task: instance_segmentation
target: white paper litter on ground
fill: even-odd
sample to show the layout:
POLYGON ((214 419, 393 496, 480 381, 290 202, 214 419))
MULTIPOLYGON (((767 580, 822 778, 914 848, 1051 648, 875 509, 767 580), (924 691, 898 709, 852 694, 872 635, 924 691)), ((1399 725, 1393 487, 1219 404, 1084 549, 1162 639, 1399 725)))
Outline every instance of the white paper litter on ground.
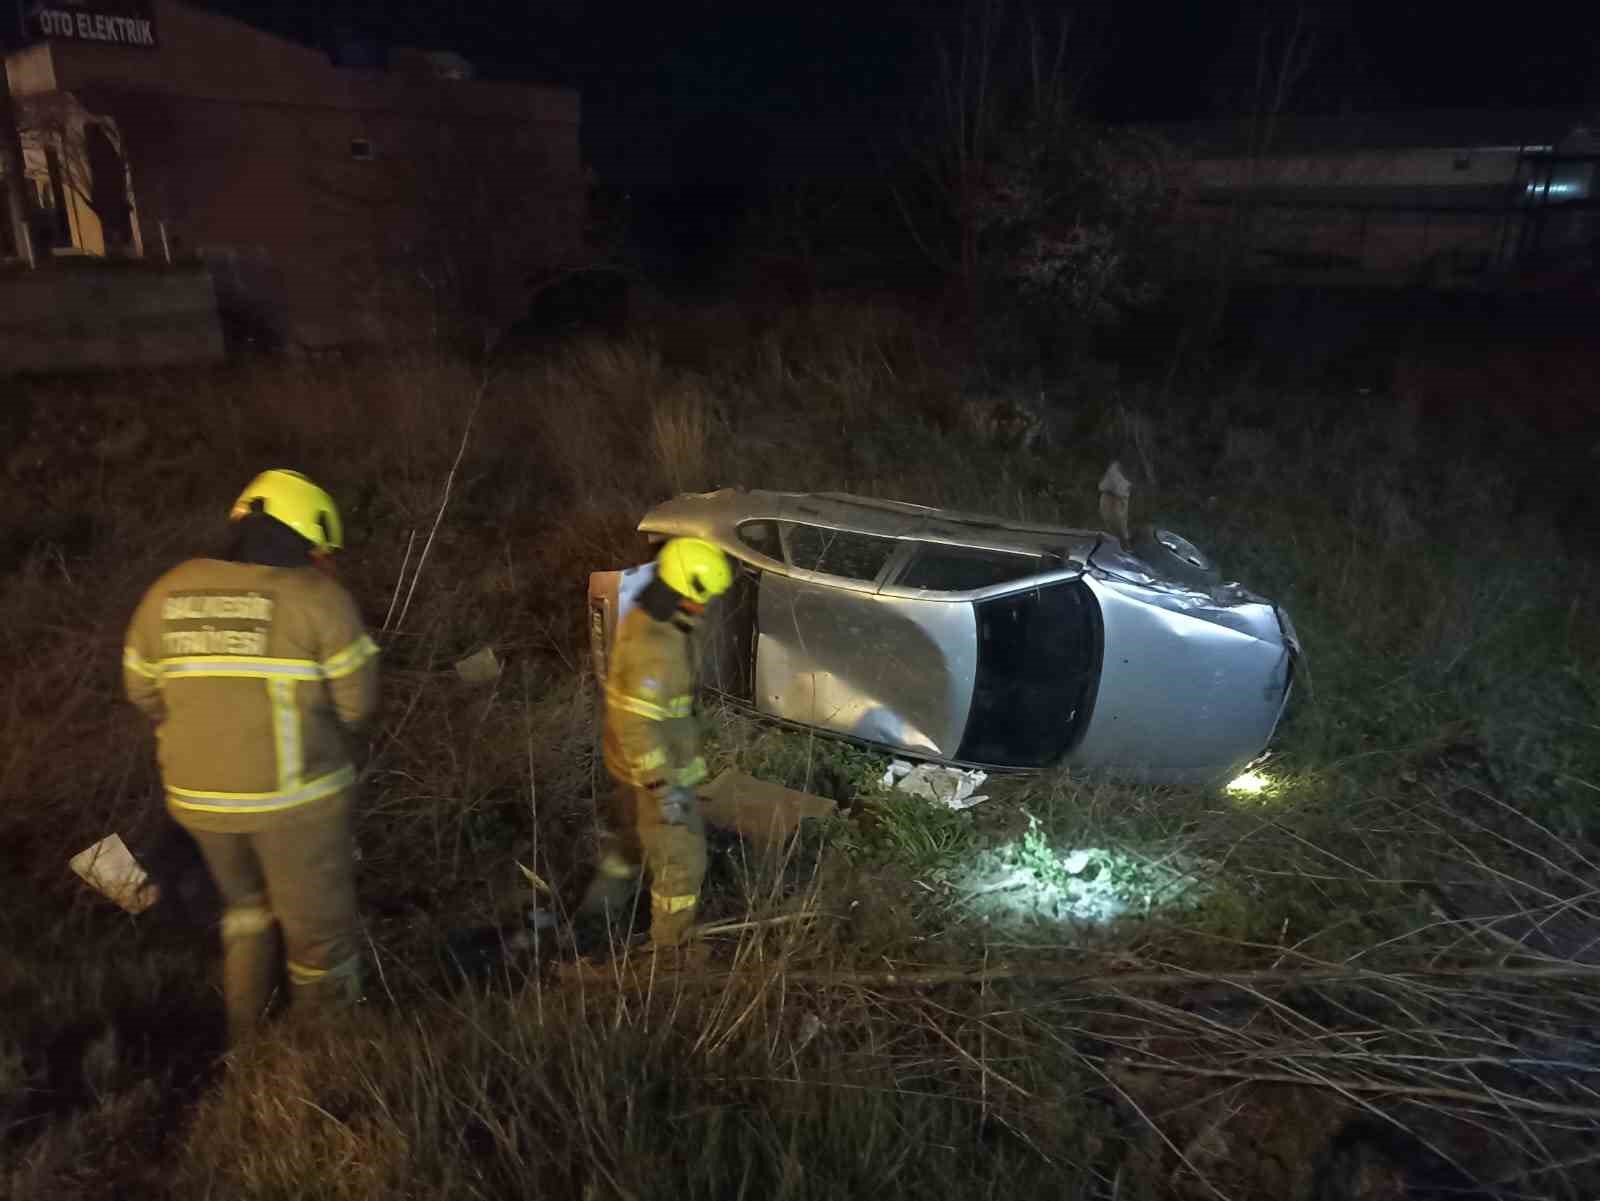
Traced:
POLYGON ((881 781, 881 786, 886 789, 895 788, 896 782, 913 770, 913 764, 896 758, 890 764, 881 781))
POLYGON ((891 763, 882 780, 882 786, 928 799, 953 810, 962 810, 987 800, 988 795, 977 795, 976 791, 987 779, 987 772, 975 769, 962 769, 931 764, 912 765, 904 761, 896 760, 891 763))
POLYGON ((73 871, 98 891, 128 912, 141 913, 159 900, 159 890, 118 835, 113 833, 74 856, 69 862, 73 871))
POLYGON ((492 648, 484 647, 473 654, 456 662, 455 669, 460 679, 467 684, 474 685, 490 683, 498 679, 501 673, 501 666, 492 648))

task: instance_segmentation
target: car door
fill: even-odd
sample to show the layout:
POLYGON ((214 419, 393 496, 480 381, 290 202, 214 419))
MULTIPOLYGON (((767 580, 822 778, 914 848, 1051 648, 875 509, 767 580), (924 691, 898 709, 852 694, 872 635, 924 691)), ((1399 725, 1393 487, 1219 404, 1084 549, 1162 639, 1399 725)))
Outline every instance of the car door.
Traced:
POLYGON ((756 708, 768 715, 931 757, 951 758, 959 745, 969 702, 974 640, 971 604, 881 596, 878 587, 900 555, 898 539, 787 521, 782 529, 789 574, 763 573, 759 588, 755 678, 756 708))

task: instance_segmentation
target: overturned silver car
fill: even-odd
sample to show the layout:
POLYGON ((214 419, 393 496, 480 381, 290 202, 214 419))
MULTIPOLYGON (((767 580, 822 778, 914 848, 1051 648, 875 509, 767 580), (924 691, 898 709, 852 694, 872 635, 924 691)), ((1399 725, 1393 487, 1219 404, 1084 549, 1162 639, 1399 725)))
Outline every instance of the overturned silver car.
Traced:
MULTIPOLYGON (((1061 761, 1151 782, 1207 784, 1228 779, 1266 747, 1286 706, 1300 649, 1292 625, 1277 606, 1217 577, 1204 555, 1170 532, 1152 530, 1130 550, 1110 534, 1008 521, 840 494, 724 490, 678 497, 648 512, 638 527, 656 540, 690 534, 721 546, 742 565, 735 586, 708 610, 704 632, 704 686, 765 716, 892 749, 909 757, 993 768, 1030 769, 1061 761)), ((590 580, 590 629, 597 674, 601 674, 616 619, 645 572, 597 572, 590 580)))

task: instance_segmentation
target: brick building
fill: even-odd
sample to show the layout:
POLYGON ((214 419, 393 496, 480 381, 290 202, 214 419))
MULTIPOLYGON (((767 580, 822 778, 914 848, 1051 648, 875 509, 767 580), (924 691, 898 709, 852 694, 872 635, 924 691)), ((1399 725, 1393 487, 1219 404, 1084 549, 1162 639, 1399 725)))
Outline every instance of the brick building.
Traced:
MULTIPOLYGON (((337 66, 327 53, 174 0, 27 0, 24 30, 4 59, 26 179, 27 220, 40 269, 62 269, 62 258, 122 258, 208 266, 224 316, 262 340, 316 346, 413 336, 435 330, 446 315, 502 323, 517 316, 531 278, 572 262, 580 252, 584 185, 579 146, 579 98, 567 88, 476 80, 466 63, 448 54, 393 49, 382 67, 337 66)), ((0 222, 0 254, 19 250, 8 223, 0 222)))

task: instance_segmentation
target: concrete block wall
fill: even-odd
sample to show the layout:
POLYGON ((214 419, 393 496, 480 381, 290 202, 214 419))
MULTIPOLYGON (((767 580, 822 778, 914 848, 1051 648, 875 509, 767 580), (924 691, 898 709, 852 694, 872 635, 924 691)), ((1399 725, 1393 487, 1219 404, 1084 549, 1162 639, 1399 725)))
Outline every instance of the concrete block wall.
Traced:
POLYGON ((216 361, 223 357, 224 346, 211 277, 204 269, 151 270, 117 265, 78 264, 72 267, 0 275, 0 374, 170 366, 216 361))

